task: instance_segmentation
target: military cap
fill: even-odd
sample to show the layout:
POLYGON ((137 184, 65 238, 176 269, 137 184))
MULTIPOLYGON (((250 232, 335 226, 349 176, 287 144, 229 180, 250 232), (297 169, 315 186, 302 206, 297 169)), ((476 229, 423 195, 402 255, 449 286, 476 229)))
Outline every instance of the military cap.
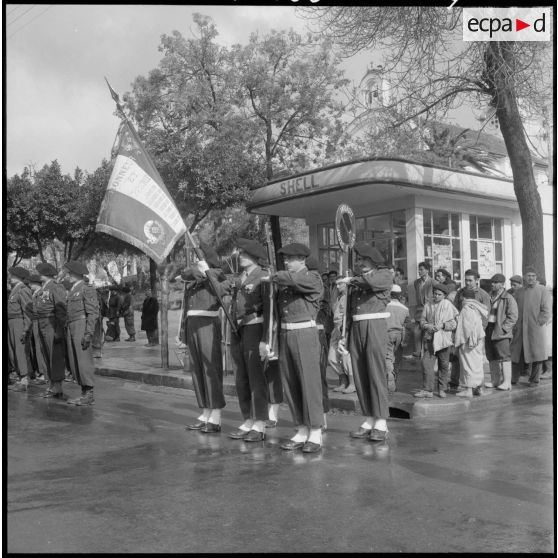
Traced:
POLYGON ((310 249, 303 244, 299 243, 291 243, 279 249, 277 253, 287 256, 301 256, 307 258, 310 254, 310 249))
POLYGON ((515 275, 510 278, 510 283, 513 282, 521 284, 523 284, 523 279, 522 277, 518 275, 515 275))
POLYGON ((306 266, 308 270, 315 270, 324 275, 327 275, 327 273, 322 273, 323 268, 316 258, 315 258, 311 256, 307 258, 306 259, 306 266))
POLYGON ((76 260, 65 262, 64 267, 70 272, 76 275, 89 275, 89 270, 85 264, 76 260))
POLYGON ((449 288, 445 284, 434 281, 432 284, 432 291, 437 290, 443 292, 446 296, 449 292, 449 288))
POLYGON ((42 262, 38 264, 37 263, 36 269, 39 274, 45 276, 52 277, 56 276, 58 272, 56 268, 52 265, 48 263, 44 263, 42 262))
POLYGON ((385 261, 382 255, 378 249, 365 242, 360 241, 355 243, 354 249, 357 254, 362 257, 371 259, 373 263, 377 264, 381 264, 385 261))
POLYGON ((465 271, 464 276, 472 276, 476 278, 477 279, 481 278, 480 277, 479 273, 475 270, 471 269, 467 269, 469 270, 465 271))
POLYGON ((490 280, 491 282, 498 283, 505 283, 506 280, 504 275, 499 273, 496 273, 490 280))
POLYGON ((29 277, 29 271, 26 269, 20 266, 16 266, 8 269, 8 272, 15 277, 16 277, 22 280, 30 278, 29 277))
POLYGON ((440 269, 436 270, 436 273, 442 273, 447 279, 451 279, 451 274, 447 269, 443 268, 438 268, 440 269))
POLYGON ((30 273, 28 279, 29 282, 32 283, 42 283, 41 276, 40 274, 36 273, 30 273))
POLYGON ((533 273, 536 275, 537 273, 534 267, 532 266, 526 266, 524 269, 524 275, 528 274, 529 273, 533 273))
POLYGON ((236 242, 238 248, 250 256, 258 260, 267 260, 267 253, 264 247, 258 242, 254 240, 245 238, 238 238, 236 242))
POLYGON ((202 241, 200 241, 200 247, 204 255, 204 259, 207 263, 210 268, 220 268, 219 256, 215 250, 209 245, 202 241))
POLYGON ((401 293, 402 291, 401 287, 397 284, 393 284, 392 289, 391 287, 391 292, 394 293, 401 293))

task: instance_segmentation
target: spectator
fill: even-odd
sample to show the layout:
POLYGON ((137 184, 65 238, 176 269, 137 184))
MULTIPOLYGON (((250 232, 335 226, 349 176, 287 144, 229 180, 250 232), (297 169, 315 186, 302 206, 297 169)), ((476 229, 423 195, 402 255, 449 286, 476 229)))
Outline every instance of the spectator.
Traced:
POLYGON ((537 271, 532 267, 526 267, 524 275, 525 281, 525 286, 517 290, 516 297, 518 308, 518 319, 514 331, 511 349, 512 355, 512 384, 516 384, 520 374, 525 364, 531 364, 531 370, 529 381, 530 386, 538 385, 542 369, 543 362, 547 360, 548 356, 546 337, 546 325, 551 321, 552 315, 551 301, 547 288, 537 283, 537 271))
POLYGON ((437 385, 439 398, 445 398, 446 394, 449 371, 449 364, 450 348, 453 344, 452 333, 456 326, 457 311, 450 301, 446 299, 449 291, 446 285, 434 282, 432 286, 433 301, 426 301, 420 323, 423 332, 422 345, 422 356, 423 388, 413 395, 418 398, 432 398, 434 390, 435 370, 435 363, 438 363, 438 378, 437 385))
POLYGON ((504 288, 505 278, 503 274, 495 274, 491 279, 491 308, 485 333, 485 352, 490 365, 491 383, 485 383, 486 387, 494 387, 501 390, 510 390, 512 373, 510 346, 513 328, 517 321, 518 313, 516 301, 504 288))
POLYGON ((418 266, 418 271, 419 277, 414 281, 415 299, 415 304, 414 319, 415 323, 414 332, 414 350, 413 355, 406 358, 417 358, 421 357, 422 332, 421 325, 421 319, 426 302, 431 302, 433 294, 432 289, 433 280, 430 276, 431 265, 426 262, 420 262, 418 266))
POLYGON ((119 293, 119 286, 114 284, 109 286, 108 314, 107 329, 105 339, 107 342, 120 341, 120 326, 119 322, 122 302, 122 298, 119 293))
POLYGON ((393 284, 391 291, 391 299, 385 310, 391 314, 387 319, 388 331, 388 339, 386 357, 386 370, 388 386, 388 393, 394 393, 396 390, 397 377, 400 365, 401 357, 401 352, 400 348, 406 346, 406 327, 410 322, 409 309, 401 302, 402 294, 402 290, 399 285, 393 284))
POLYGON ((130 342, 135 342, 134 312, 133 305, 133 300, 130 287, 126 285, 121 288, 123 293, 121 306, 120 311, 120 315, 124 318, 124 322, 125 328, 129 336, 125 341, 130 342))
POLYGON ((483 340, 485 336, 484 325, 488 320, 489 311, 485 304, 475 299, 475 291, 471 289, 464 289, 461 293, 461 310, 457 322, 454 343, 458 351, 461 373, 461 383, 466 388, 457 393, 457 397, 472 397, 475 389, 480 396, 480 389, 484 380, 484 374, 483 363, 484 359, 483 346, 483 340))
POLYGON ((150 347, 158 345, 158 322, 157 318, 159 310, 159 305, 156 297, 152 296, 152 291, 148 288, 145 292, 145 298, 143 302, 141 318, 141 330, 147 331, 146 332, 148 342, 145 346, 150 347))
POLYGON ((440 283, 445 284, 448 288, 448 299, 451 303, 455 299, 457 288, 457 284, 452 280, 450 272, 444 268, 439 268, 435 274, 435 280, 440 283))
POLYGON ((508 289, 508 293, 512 294, 515 298, 516 291, 523 286, 523 279, 520 275, 515 275, 510 278, 510 289, 508 289))

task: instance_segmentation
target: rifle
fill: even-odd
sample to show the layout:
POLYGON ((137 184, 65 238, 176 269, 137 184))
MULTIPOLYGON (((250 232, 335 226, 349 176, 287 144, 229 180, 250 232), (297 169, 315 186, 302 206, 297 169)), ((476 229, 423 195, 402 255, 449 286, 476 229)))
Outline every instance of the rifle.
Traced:
MULTIPOLYGON (((267 358, 267 361, 272 360, 277 360, 278 356, 278 349, 275 313, 275 290, 273 285, 273 281, 269 280, 269 321, 267 335, 267 344, 270 348, 270 354, 267 358)), ((273 264, 274 259, 272 251, 272 241, 269 223, 267 220, 264 224, 264 228, 266 239, 266 247, 269 264, 270 275, 276 272, 273 264)))
MULTIPOLYGON (((219 304, 223 310, 224 314, 230 325, 233 332, 237 334, 237 324, 233 320, 222 299, 218 292, 218 289, 216 284, 215 279, 209 272, 206 276, 210 287, 219 304)), ((196 255, 199 260, 205 260, 205 256, 202 250, 192 236, 190 232, 186 229, 186 235, 196 255)))

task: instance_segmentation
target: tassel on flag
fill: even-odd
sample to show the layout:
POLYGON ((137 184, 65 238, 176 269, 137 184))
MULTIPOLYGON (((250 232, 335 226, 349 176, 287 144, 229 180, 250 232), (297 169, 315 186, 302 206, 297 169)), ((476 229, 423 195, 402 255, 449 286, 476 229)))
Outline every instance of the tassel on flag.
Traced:
POLYGON ((117 138, 117 156, 97 221, 96 230, 116 237, 140 249, 159 264, 163 263, 178 239, 186 233, 186 226, 149 155, 142 145, 140 138, 129 121, 125 119, 121 124, 117 138))

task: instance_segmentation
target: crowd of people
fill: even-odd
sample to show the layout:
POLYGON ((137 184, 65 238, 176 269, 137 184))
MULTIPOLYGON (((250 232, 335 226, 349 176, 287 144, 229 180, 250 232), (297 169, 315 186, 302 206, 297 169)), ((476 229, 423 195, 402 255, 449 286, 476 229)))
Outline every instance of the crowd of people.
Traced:
MULTIPOLYGON (((329 404, 327 366, 336 372, 340 382, 332 391, 357 394, 364 420, 349 436, 381 443, 388 438, 389 396, 396 390, 403 349, 413 339, 414 351, 405 358, 420 359, 423 383, 415 398, 480 396, 487 389, 509 390, 526 373, 532 386, 552 374, 547 330, 551 321, 551 294, 538 282, 536 269, 526 267, 522 276, 512 276, 509 290, 505 289, 506 278, 498 272, 489 280, 490 292, 481 289, 478 271, 466 270, 463 287, 458 287, 447 270, 438 268, 432 277, 429 263, 419 263, 418 277, 410 287, 401 271, 389 265, 375 247, 362 241, 354 245, 354 270, 342 278, 334 271, 324 272, 305 244, 292 243, 278 250, 286 269, 272 272, 265 247, 255 240, 240 238, 231 256, 239 273, 226 276, 212 247, 202 244, 204 259, 174 273, 184 282, 183 317, 180 340, 187 345, 194 389, 201 414, 186 428, 206 434, 221 433, 221 412, 226 404, 223 390, 222 321, 224 308, 228 319, 232 362, 241 417, 229 438, 255 443, 266 439, 266 428, 276 427, 280 403, 287 402, 297 432, 280 446, 283 451, 320 452, 329 404), (415 301, 412 317, 407 305, 411 287, 415 301), (485 382, 484 359, 489 361, 491 382, 485 382)), ((26 391, 30 375, 35 369, 50 383, 43 396, 61 398, 66 368, 82 389, 81 397, 66 401, 77 406, 93 404, 93 349, 101 348, 104 316, 108 318, 105 341, 120 341, 119 319, 123 316, 129 342, 136 342, 130 287, 116 285, 96 291, 87 281, 87 267, 80 262, 69 261, 60 273, 50 264, 40 263, 33 274, 20 267, 9 268, 8 333, 10 366, 13 376, 10 389, 26 391)), ((141 329, 147 331, 148 347, 158 344, 157 319, 158 299, 148 290, 143 304, 141 329)))

